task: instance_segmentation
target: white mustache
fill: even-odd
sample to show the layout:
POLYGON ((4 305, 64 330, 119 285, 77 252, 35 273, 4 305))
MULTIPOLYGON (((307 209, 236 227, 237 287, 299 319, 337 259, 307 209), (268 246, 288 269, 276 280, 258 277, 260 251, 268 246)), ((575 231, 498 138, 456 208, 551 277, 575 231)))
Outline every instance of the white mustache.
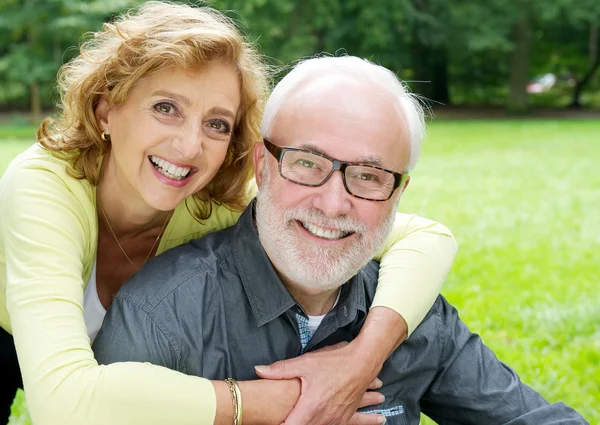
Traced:
POLYGON ((362 235, 366 234, 368 230, 366 225, 348 217, 331 218, 319 211, 315 210, 309 210, 301 208, 295 208, 284 212, 284 219, 285 223, 295 220, 302 222, 307 222, 319 227, 330 229, 331 228, 344 232, 355 233, 362 235))

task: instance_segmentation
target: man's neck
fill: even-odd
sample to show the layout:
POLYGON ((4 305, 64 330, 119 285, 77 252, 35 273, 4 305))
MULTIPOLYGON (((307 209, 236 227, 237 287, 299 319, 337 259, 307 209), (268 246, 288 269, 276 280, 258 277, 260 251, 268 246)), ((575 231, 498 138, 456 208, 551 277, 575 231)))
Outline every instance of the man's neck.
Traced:
POLYGON ((282 281, 290 293, 294 298, 303 308, 307 315, 312 316, 321 316, 327 314, 334 306, 338 295, 341 288, 337 288, 324 292, 320 292, 317 290, 308 290, 304 286, 293 283, 282 277, 282 281))

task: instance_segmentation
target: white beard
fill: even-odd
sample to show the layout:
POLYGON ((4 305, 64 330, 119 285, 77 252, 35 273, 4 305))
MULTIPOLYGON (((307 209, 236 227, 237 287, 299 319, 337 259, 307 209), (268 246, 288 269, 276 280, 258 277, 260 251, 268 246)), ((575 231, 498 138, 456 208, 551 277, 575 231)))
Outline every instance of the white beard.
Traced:
POLYGON ((355 275, 373 257, 388 235, 395 217, 395 209, 391 210, 386 220, 371 232, 363 223, 346 217, 331 218, 316 209, 296 208, 283 211, 277 207, 269 191, 269 176, 268 167, 265 167, 262 184, 257 195, 256 210, 256 222, 260 241, 275 267, 283 276, 296 284, 320 293, 340 287, 355 275), (302 223, 307 222, 323 227, 332 227, 347 232, 354 232, 353 240, 336 247, 325 247, 299 240, 294 228, 296 220, 302 223))

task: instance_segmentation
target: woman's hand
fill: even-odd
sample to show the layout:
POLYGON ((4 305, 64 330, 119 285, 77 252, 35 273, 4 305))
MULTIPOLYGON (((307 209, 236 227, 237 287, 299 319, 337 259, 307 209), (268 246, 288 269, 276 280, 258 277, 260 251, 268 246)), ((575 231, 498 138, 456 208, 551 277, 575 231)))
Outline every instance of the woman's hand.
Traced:
POLYGON ((299 400, 285 421, 285 425, 320 425, 337 424, 372 425, 384 423, 385 419, 380 415, 356 413, 358 408, 379 403, 383 400, 365 390, 380 388, 381 382, 374 382, 384 363, 392 352, 405 340, 408 330, 405 320, 396 312, 385 307, 375 307, 370 311, 359 335, 349 344, 339 344, 294 358, 277 362, 269 366, 258 366, 256 369, 259 376, 266 379, 286 379, 299 378, 301 382, 301 391, 299 400))
POLYGON ((286 379, 299 378, 301 382, 301 391, 299 400, 285 421, 285 425, 328 424, 376 425, 386 422, 382 415, 355 412, 359 408, 379 404, 384 401, 383 395, 377 392, 371 391, 381 387, 382 383, 376 376, 379 370, 373 371, 363 359, 354 359, 354 352, 348 343, 340 343, 292 359, 276 362, 269 366, 256 366, 257 373, 260 377, 268 379, 286 379))

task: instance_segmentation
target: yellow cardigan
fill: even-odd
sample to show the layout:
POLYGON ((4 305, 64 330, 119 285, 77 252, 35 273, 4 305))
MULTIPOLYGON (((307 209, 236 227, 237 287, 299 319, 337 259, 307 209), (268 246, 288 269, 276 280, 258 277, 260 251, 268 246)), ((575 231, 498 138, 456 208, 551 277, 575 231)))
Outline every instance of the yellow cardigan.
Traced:
MULTIPOLYGON (((98 229, 94 187, 85 181, 72 178, 66 172, 66 163, 35 144, 12 162, 0 180, 0 325, 14 336, 31 416, 36 425, 200 425, 213 423, 216 411, 216 400, 213 387, 209 380, 191 376, 145 363, 119 363, 99 367, 94 357, 85 327, 83 312, 83 293, 96 257, 98 229)), ((418 325, 432 304, 452 264, 456 251, 456 244, 450 232, 443 225, 412 215, 398 214, 381 262, 380 282, 373 306, 387 306, 402 314, 412 331, 418 325)), ((211 217, 203 224, 196 222, 182 203, 177 207, 158 248, 159 253, 190 240, 232 225, 240 215, 222 207, 216 207, 211 217)))

